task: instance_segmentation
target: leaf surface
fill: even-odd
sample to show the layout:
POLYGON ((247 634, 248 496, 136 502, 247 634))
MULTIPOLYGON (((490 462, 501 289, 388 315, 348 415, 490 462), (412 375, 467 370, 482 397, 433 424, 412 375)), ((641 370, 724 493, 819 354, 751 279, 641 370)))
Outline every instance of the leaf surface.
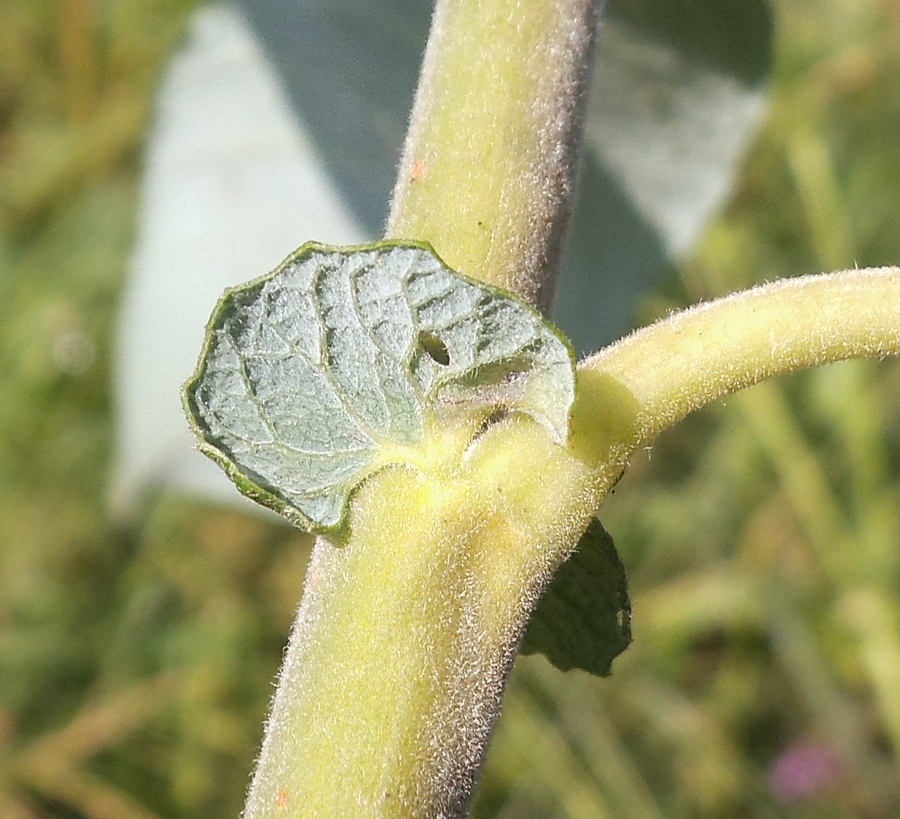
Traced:
POLYGON ((576 550, 556 573, 536 609, 528 626, 521 649, 522 654, 543 653, 554 666, 563 671, 577 668, 598 676, 608 676, 611 672, 611 663, 631 643, 631 605, 628 593, 625 570, 610 536, 595 517, 582 537, 576 550))
POLYGON ((340 526, 350 492, 363 478, 385 465, 397 447, 417 448, 442 421, 460 416, 484 418, 500 409, 525 412, 541 422, 559 444, 567 439, 569 414, 574 397, 574 362, 571 348, 554 327, 513 296, 447 269, 428 246, 396 241, 350 248, 333 248, 312 243, 305 245, 269 275, 226 292, 213 314, 197 373, 184 387, 185 404, 205 453, 220 463, 241 491, 298 524, 320 532, 340 526))

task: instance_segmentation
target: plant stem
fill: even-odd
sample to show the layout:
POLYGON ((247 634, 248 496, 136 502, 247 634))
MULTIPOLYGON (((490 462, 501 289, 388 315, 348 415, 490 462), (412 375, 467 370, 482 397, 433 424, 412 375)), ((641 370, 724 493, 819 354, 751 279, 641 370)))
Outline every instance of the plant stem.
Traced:
POLYGON ((776 375, 850 358, 881 357, 900 354, 900 268, 879 268, 803 277, 775 282, 686 310, 632 334, 592 356, 579 365, 579 387, 589 395, 603 395, 611 419, 601 423, 604 437, 594 439, 600 457, 608 458, 612 444, 629 449, 642 445, 699 407, 776 375))
MULTIPOLYGON (((473 427, 440 430, 440 454, 422 471, 391 467, 371 477, 355 495, 342 541, 318 538, 244 814, 245 819, 301 817, 462 817, 466 814, 525 623, 546 580, 586 526, 598 499, 576 489, 594 474, 589 467, 552 442, 541 425, 524 418, 512 418, 488 431, 472 449, 473 427), (523 455, 554 473, 558 481, 515 465, 523 455), (573 486, 582 502, 573 512, 568 496, 573 486)), ((439 0, 386 235, 429 242, 452 268, 513 291, 542 310, 551 302, 562 236, 571 207, 584 102, 596 25, 592 0, 439 0)))
POLYGON ((579 393, 572 414, 572 431, 568 447, 555 445, 541 426, 527 417, 511 417, 492 427, 472 446, 472 428, 443 429, 436 454, 421 471, 395 467, 374 475, 358 492, 350 509, 350 537, 340 544, 318 540, 247 811, 246 817, 368 815, 390 817, 464 817, 524 625, 546 581, 569 552, 635 449, 700 406, 777 374, 849 358, 900 354, 900 268, 884 268, 801 278, 771 284, 688 310, 637 332, 581 363, 578 373, 579 393))
POLYGON ((487 432, 464 460, 462 450, 449 451, 445 462, 424 473, 406 468, 387 468, 367 481, 356 494, 350 510, 349 537, 342 543, 317 540, 297 621, 291 638, 245 817, 464 817, 525 623, 544 582, 586 526, 597 500, 586 495, 594 472, 554 443, 541 425, 524 417, 510 419, 487 432), (542 470, 521 469, 522 457, 542 470))
POLYGON ((428 241, 451 268, 512 291, 545 313, 552 300, 562 240, 572 204, 596 26, 593 0, 441 0, 437 6, 387 227, 387 237, 428 241))
MULTIPOLYGON (((474 440, 471 423, 441 429, 422 470, 392 466, 370 477, 355 493, 343 535, 317 540, 244 818, 371 817, 465 817, 524 626, 543 587, 575 544, 635 448, 707 402, 781 372, 844 358, 900 352, 900 270, 852 272, 775 284, 697 308, 634 334, 581 364, 569 446, 557 446, 539 424, 522 415, 505 418, 474 440)), ((387 230, 388 236, 429 241, 452 268, 515 292, 542 309, 550 303, 560 241, 571 203, 580 121, 594 29, 593 0, 440 0, 387 230)))

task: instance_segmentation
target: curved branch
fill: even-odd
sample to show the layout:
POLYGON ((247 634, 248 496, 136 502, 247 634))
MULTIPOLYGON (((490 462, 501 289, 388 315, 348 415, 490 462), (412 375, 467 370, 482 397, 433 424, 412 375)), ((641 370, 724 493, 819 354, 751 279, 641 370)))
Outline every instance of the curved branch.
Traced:
POLYGON ((628 411, 619 410, 619 423, 613 437, 636 446, 651 439, 699 407, 775 375, 851 358, 878 357, 900 354, 900 267, 854 270, 784 280, 760 286, 680 312, 633 333, 581 362, 578 377, 585 387, 600 380, 608 386, 612 378, 627 403, 628 411))

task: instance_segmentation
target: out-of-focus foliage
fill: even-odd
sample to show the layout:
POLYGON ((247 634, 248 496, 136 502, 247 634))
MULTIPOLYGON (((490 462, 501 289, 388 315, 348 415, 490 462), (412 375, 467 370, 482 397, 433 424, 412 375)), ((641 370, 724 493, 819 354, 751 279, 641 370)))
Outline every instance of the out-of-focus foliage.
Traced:
POLYGON ((107 518, 107 474, 112 446, 110 351, 115 312, 133 232, 140 150, 158 75, 182 31, 193 2, 130 0, 91 3, 80 0, 3 0, 0 4, 0 368, 0 818, 135 819, 150 817, 237 816, 259 739, 272 681, 302 582, 307 543, 298 533, 167 497, 154 499, 130 530, 115 530, 107 518))
MULTIPOLYGON (((302 582, 308 542, 291 530, 170 495, 152 498, 129 529, 113 528, 104 508, 111 438, 109 366, 113 319, 133 231, 139 157, 155 82, 194 2, 181 0, 0 0, 0 816, 12 819, 133 819, 238 815, 272 683, 302 582)), ((686 421, 633 465, 602 514, 631 573, 635 641, 606 680, 557 673, 539 658, 523 658, 515 669, 476 810, 478 817, 895 817, 900 813, 900 370, 891 362, 840 365, 757 388, 686 421)), ((641 318, 764 279, 834 268, 899 262, 900 6, 893 0, 778 0, 774 109, 729 209, 666 292, 645 299, 641 318)))

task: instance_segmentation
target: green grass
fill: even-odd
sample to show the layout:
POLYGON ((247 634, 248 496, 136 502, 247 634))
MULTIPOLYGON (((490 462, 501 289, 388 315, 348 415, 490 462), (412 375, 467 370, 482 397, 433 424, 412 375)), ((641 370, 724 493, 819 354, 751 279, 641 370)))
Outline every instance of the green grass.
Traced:
MULTIPOLYGON (((175 0, 0 0, 0 406, 0 816, 12 819, 238 816, 273 679, 301 586, 308 544, 303 534, 165 493, 150 499, 127 530, 113 527, 105 510, 112 435, 110 364, 115 314, 133 234, 141 149, 160 72, 195 3, 175 0)), ((760 817, 894 817, 900 814, 900 367, 890 361, 842 364, 756 388, 691 418, 633 464, 602 515, 630 570, 635 604, 635 642, 606 681, 556 672, 538 657, 517 663, 476 810, 484 817, 760 817), (805 801, 783 801, 770 789, 770 766, 800 742, 813 742, 841 760, 841 772, 805 801)), ((778 41, 771 116, 743 169, 733 200, 681 274, 643 302, 641 319, 761 280, 839 267, 899 263, 900 11, 887 0, 777 0, 778 41)))

